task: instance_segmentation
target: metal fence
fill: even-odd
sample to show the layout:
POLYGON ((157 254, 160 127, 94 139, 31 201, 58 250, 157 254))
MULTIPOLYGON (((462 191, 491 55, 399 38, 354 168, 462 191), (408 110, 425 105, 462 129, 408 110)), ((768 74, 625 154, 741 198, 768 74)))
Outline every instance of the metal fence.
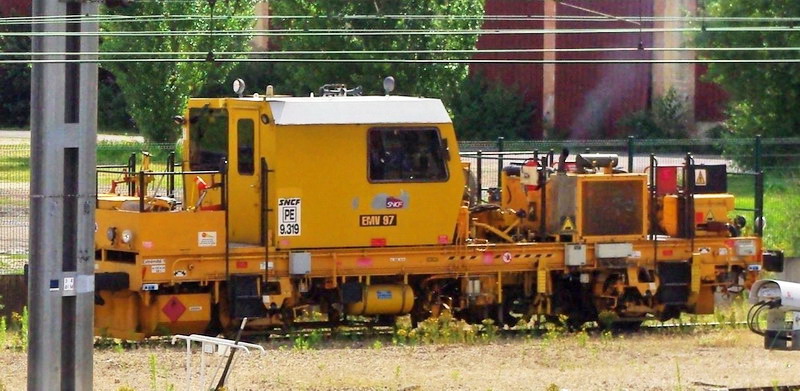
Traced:
MULTIPOLYGON (((620 158, 620 166, 634 172, 642 172, 649 164, 650 155, 654 154, 661 165, 682 165, 687 153, 692 153, 696 163, 727 165, 729 174, 729 188, 737 197, 737 209, 752 210, 756 205, 754 177, 745 174, 763 171, 769 176, 800 178, 800 138, 768 138, 648 140, 628 139, 606 140, 525 141, 509 141, 501 139, 491 141, 464 141, 459 144, 462 161, 470 162, 473 172, 478 172, 484 199, 489 188, 498 187, 501 167, 512 164, 519 164, 537 154, 552 153, 557 157, 564 147, 573 153, 617 153, 620 158)), ((30 144, 0 145, 0 274, 21 274, 28 258, 29 181, 30 176, 30 144)), ((98 193, 107 192, 114 181, 121 183, 116 186, 128 186, 122 180, 121 171, 135 172, 141 169, 141 151, 148 151, 151 155, 151 171, 166 171, 170 153, 175 151, 176 144, 100 142, 97 149, 98 165, 111 165, 97 175, 98 193), (137 156, 135 161, 131 161, 132 153, 137 156)), ((153 193, 165 193, 170 186, 165 179, 156 178, 149 189, 153 193)), ((174 186, 180 190, 182 177, 178 174, 174 186)), ((769 185, 765 195, 768 202, 771 194, 769 185)))
MULTIPOLYGON (((0 144, 0 274, 21 274, 28 259, 28 243, 30 196, 30 167, 31 155, 30 144, 26 143, 0 144)), ((127 164, 131 154, 137 154, 138 168, 141 169, 141 151, 148 151, 152 156, 152 170, 164 170, 168 155, 177 148, 175 144, 100 142, 97 149, 97 165, 114 165, 127 164)), ((106 192, 110 189, 112 180, 120 179, 120 174, 98 174, 98 192, 106 192)), ((133 171, 138 169, 134 166, 133 171)))

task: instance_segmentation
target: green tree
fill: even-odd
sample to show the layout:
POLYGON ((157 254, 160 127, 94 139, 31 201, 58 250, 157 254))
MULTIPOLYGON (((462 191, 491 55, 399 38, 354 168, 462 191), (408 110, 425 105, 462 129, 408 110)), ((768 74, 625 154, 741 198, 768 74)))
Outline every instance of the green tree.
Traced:
POLYGON ((531 139, 531 118, 534 111, 533 107, 524 101, 523 93, 516 85, 508 87, 499 82, 490 83, 482 74, 477 74, 470 77, 462 83, 458 94, 451 103, 454 125, 460 140, 493 140, 500 136, 510 139, 531 139))
MULTIPOLYGON (((0 117, 0 125, 23 127, 27 125, 29 121, 30 97, 30 72, 31 68, 29 64, 1 64, 0 69, 0 117)), ((17 36, 3 36, 2 32, 30 32, 30 24, 2 24, 0 28, 0 52, 8 53, 15 52, 30 52, 30 38, 17 36)), ((30 0, 8 0, 0 9, 0 17, 30 16, 31 7, 30 0)))
MULTIPOLYGON (((150 140, 162 142, 174 140, 177 136, 176 127, 170 118, 181 113, 189 96, 208 84, 228 84, 226 78, 234 63, 210 62, 105 62, 102 66, 113 73, 128 105, 128 111, 144 136, 150 140)), ((226 35, 223 30, 241 30, 250 28, 254 20, 245 18, 223 18, 214 20, 214 34, 195 36, 106 36, 101 43, 101 51, 114 52, 130 51, 134 52, 243 51, 248 47, 250 37, 226 35)), ((131 2, 130 6, 106 9, 106 14, 131 16, 154 15, 210 15, 211 10, 208 2, 200 1, 177 2, 165 0, 131 2)), ((149 31, 164 32, 174 30, 210 31, 210 18, 184 18, 178 19, 154 18, 125 23, 108 22, 101 24, 101 29, 106 32, 123 31, 149 31)), ((214 16, 252 15, 255 0, 239 0, 235 1, 215 1, 214 16)))
MULTIPOLYGON (((323 2, 308 0, 283 0, 270 3, 273 15, 307 15, 320 17, 308 19, 279 19, 280 28, 303 30, 340 28, 357 29, 407 29, 426 30, 469 29, 478 28, 482 23, 481 19, 425 18, 381 18, 382 15, 483 15, 483 0, 417 0, 395 1, 386 0, 364 1, 332 0, 323 2), (348 19, 336 15, 375 15, 379 17, 367 19, 348 19)), ((346 83, 350 88, 361 85, 367 93, 382 93, 382 79, 391 75, 396 79, 396 94, 419 95, 442 98, 447 104, 457 95, 460 84, 469 74, 465 64, 425 64, 349 63, 339 62, 335 63, 291 63, 275 64, 280 83, 279 92, 288 92, 298 95, 307 95, 327 83, 346 83)), ((379 50, 417 50, 440 49, 461 50, 474 48, 477 35, 443 35, 431 34, 409 35, 398 34, 366 36, 340 34, 331 36, 305 36, 299 35, 285 36, 276 43, 283 50, 346 51, 379 50)), ((385 58, 434 59, 451 57, 453 54, 436 54, 419 52, 409 55, 329 54, 324 58, 385 58)))
MULTIPOLYGON (((737 137, 760 135, 773 137, 800 135, 800 113, 796 108, 800 92, 800 70, 796 64, 754 64, 714 63, 709 65, 708 79, 721 85, 730 95, 728 106, 728 125, 737 137)), ((708 0, 706 4, 706 14, 715 17, 797 17, 800 13, 800 2, 792 0, 708 0)), ((800 35, 793 32, 721 32, 703 31, 695 37, 698 46, 727 48, 734 47, 800 47, 800 35)), ((747 51, 714 51, 703 53, 706 59, 742 59, 797 58, 797 51, 747 51)), ((762 25, 777 25, 785 22, 759 24, 762 25)))

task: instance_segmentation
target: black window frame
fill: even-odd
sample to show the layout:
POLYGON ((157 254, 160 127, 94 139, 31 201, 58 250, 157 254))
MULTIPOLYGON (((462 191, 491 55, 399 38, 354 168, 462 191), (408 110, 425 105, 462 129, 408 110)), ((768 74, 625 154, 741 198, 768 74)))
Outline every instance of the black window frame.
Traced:
POLYGON ((228 110, 225 108, 216 108, 202 107, 200 108, 191 108, 189 122, 189 166, 191 171, 200 171, 217 170, 221 169, 222 158, 228 161, 230 139, 230 127, 229 123, 230 117, 228 110), (218 136, 224 137, 224 144, 221 148, 212 150, 205 148, 210 144, 203 144, 202 139, 207 135, 203 133, 213 130, 218 130, 215 128, 205 128, 206 122, 211 116, 224 125, 224 132, 218 136))
MULTIPOLYGON (((449 181, 450 175, 447 156, 445 151, 446 145, 445 139, 443 139, 439 128, 434 126, 418 127, 390 126, 379 126, 368 128, 366 136, 366 151, 367 179, 369 183, 380 184, 403 183, 441 183, 449 181), (442 176, 434 178, 415 178, 373 179, 373 173, 374 157, 373 155, 372 134, 386 131, 417 132, 429 132, 433 131, 436 137, 437 144, 434 150, 430 152, 436 155, 441 163, 442 176)), ((385 146, 380 147, 385 149, 385 146)), ((383 137, 381 141, 383 144, 383 137)))

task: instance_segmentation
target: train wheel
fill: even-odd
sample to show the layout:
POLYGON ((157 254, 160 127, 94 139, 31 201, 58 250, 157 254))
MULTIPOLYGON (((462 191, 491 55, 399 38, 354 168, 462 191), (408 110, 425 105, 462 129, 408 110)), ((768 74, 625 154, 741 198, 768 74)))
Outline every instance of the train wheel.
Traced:
POLYGON ((211 318, 205 333, 208 335, 216 336, 221 334, 228 335, 233 331, 235 331, 235 327, 232 323, 230 316, 229 308, 227 299, 225 297, 221 297, 218 303, 212 304, 211 311, 211 318))
POLYGON ((674 306, 669 306, 669 305, 664 307, 664 308, 657 316, 658 319, 663 322, 675 318, 679 318, 681 313, 680 307, 674 306))
POLYGON ((420 322, 424 321, 430 317, 430 311, 426 309, 426 304, 423 300, 424 295, 420 290, 415 290, 417 293, 417 297, 415 297, 414 304, 410 313, 411 327, 413 328, 417 328, 420 322))
POLYGON ((220 334, 224 332, 224 328, 220 319, 220 303, 216 304, 213 304, 211 310, 211 318, 204 334, 211 336, 215 336, 220 334))
POLYGON ((489 317, 493 320, 495 325, 499 327, 507 326, 512 327, 516 325, 518 319, 512 315, 511 310, 512 305, 508 302, 504 302, 504 303, 492 305, 489 311, 489 317))
POLYGON ((294 314, 292 309, 287 306, 283 306, 280 311, 281 315, 282 327, 285 332, 292 331, 294 328, 294 314))

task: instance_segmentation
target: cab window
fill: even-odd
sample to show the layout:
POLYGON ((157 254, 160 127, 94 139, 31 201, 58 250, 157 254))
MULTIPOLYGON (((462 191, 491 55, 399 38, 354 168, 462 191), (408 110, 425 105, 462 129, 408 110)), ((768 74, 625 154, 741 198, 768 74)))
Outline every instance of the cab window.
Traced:
POLYGON ((373 128, 368 131, 368 177, 370 182, 438 182, 448 180, 448 175, 443 150, 443 144, 438 129, 434 128, 373 128))
POLYGON ((198 171, 211 170, 220 170, 222 160, 227 158, 228 144, 228 113, 226 109, 216 109, 206 107, 190 109, 190 127, 189 131, 190 149, 190 169, 198 171))
POLYGON ((254 166, 254 121, 250 119, 240 119, 237 123, 237 151, 238 173, 242 175, 251 175, 255 173, 254 166))

